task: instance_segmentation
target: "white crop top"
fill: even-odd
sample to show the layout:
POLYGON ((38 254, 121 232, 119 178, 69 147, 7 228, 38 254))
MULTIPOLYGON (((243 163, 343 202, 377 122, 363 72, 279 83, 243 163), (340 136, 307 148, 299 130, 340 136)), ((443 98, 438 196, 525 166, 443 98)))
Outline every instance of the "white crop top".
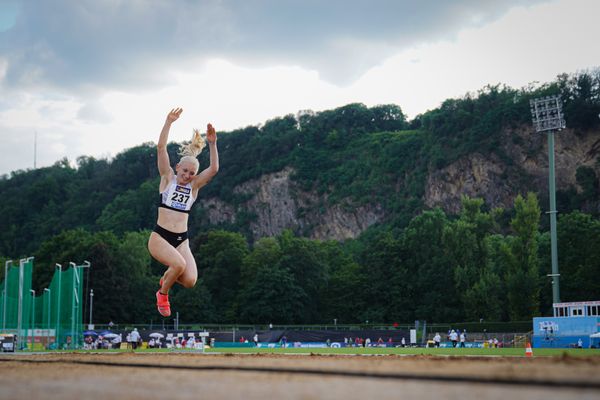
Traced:
POLYGON ((192 195, 192 187, 191 183, 184 185, 177 184, 176 175, 165 191, 160 193, 159 206, 165 208, 180 212, 189 213, 193 204, 196 200, 192 195))

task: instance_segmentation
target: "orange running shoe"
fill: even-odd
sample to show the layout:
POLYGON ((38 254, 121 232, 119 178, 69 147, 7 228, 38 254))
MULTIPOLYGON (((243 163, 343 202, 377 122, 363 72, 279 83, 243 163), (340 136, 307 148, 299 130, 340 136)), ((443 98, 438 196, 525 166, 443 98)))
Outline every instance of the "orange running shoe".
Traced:
POLYGON ((157 304, 157 308, 159 313, 164 317, 169 317, 171 314, 170 305, 169 301, 168 294, 162 294, 161 295, 160 290, 156 292, 157 304))

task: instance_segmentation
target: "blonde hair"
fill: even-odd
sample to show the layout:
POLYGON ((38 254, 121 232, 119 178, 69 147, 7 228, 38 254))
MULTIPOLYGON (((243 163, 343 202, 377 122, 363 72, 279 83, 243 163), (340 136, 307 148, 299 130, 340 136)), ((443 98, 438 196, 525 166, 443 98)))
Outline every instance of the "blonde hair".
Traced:
POLYGON ((201 135, 199 129, 193 129, 193 136, 190 142, 185 142, 181 145, 178 153, 181 157, 179 163, 185 162, 189 162, 194 164, 196 168, 196 172, 199 168, 199 162, 196 157, 201 153, 203 149, 206 145, 206 141, 201 135))
POLYGON ((179 155, 183 157, 192 157, 194 158, 198 156, 206 145, 206 141, 201 135, 199 129, 193 129, 193 136, 190 142, 185 142, 180 146, 179 155))

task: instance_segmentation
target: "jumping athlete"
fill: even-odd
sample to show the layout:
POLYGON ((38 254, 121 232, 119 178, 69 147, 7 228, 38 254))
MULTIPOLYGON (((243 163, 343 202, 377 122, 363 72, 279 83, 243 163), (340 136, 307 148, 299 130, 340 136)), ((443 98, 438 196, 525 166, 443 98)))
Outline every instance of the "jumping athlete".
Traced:
POLYGON ((207 127, 206 142, 198 130, 194 130, 192 141, 188 144, 181 147, 179 154, 182 156, 175 168, 175 173, 171 167, 167 149, 168 137, 171 125, 179 118, 183 110, 177 107, 169 112, 161 132, 157 147, 157 161, 159 173, 161 177, 159 189, 160 195, 158 207, 158 218, 157 223, 148 241, 148 249, 153 258, 167 266, 167 270, 159 281, 160 287, 156 294, 158 312, 164 317, 168 317, 171 313, 168 295, 169 290, 176 282, 187 288, 193 287, 197 279, 197 266, 189 246, 187 227, 188 215, 201 187, 205 186, 217 173, 219 168, 218 152, 216 144, 217 138, 216 131, 210 123, 207 127), (199 162, 196 158, 205 146, 207 141, 210 152, 210 166, 198 174, 199 162))

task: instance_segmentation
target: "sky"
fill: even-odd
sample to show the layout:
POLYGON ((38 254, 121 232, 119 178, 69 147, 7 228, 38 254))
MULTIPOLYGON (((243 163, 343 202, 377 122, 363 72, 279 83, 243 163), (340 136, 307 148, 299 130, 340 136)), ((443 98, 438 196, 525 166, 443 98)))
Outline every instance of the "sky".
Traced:
POLYGON ((49 166, 66 157, 74 166, 78 157, 111 158, 126 149, 148 142, 156 142, 168 111, 175 107, 183 107, 183 115, 171 128, 170 140, 180 142, 191 138, 193 128, 203 129, 210 121, 218 131, 230 131, 303 110, 324 111, 357 102, 367 105, 398 104, 409 119, 439 106, 446 99, 460 97, 491 84, 505 84, 514 88, 553 81, 559 73, 576 73, 600 66, 599 25, 600 1, 594 0, 364 0, 0 0, 0 176, 18 170, 49 166))

